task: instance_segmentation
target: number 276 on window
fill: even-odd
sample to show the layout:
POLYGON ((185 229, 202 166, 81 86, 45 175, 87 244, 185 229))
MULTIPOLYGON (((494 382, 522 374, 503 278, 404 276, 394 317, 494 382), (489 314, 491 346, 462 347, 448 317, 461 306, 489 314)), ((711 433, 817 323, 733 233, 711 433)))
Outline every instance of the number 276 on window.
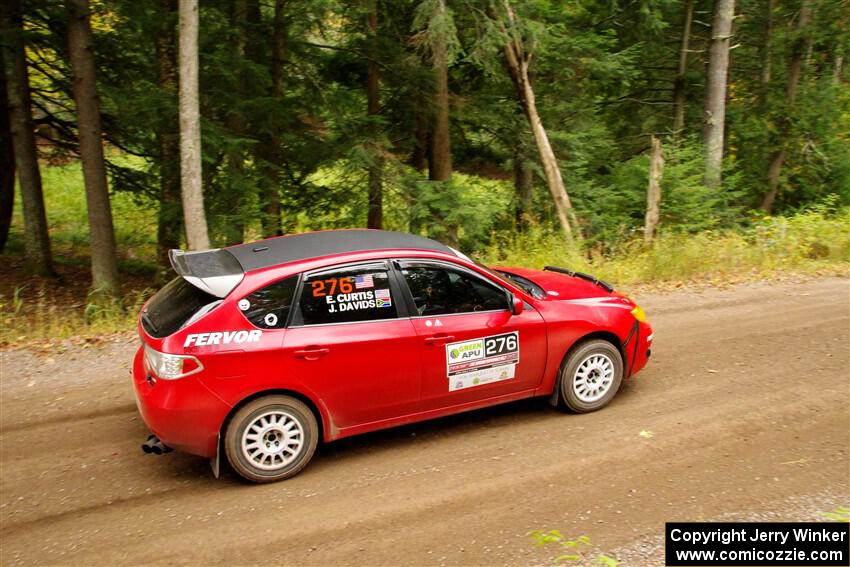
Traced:
POLYGON ((313 297, 323 297, 327 295, 332 295, 336 293, 350 293, 354 290, 354 285, 351 277, 344 277, 342 278, 328 278, 311 282, 312 294, 313 297))

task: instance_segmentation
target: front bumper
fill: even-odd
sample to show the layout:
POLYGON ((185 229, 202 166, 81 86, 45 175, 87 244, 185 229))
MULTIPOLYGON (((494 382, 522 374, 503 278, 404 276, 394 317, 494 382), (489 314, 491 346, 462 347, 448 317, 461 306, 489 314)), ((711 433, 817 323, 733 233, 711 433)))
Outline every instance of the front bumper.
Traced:
POLYGON ((638 322, 638 328, 635 339, 638 339, 635 344, 627 346, 631 360, 629 375, 634 375, 646 365, 650 357, 653 337, 654 333, 650 324, 645 322, 638 322))
POLYGON ((222 423, 231 408, 202 384, 196 375, 174 380, 150 380, 144 364, 143 347, 140 347, 135 356, 133 364, 133 380, 137 405, 143 420, 150 430, 167 446, 189 453, 205 457, 212 457, 216 455, 219 430, 222 423))

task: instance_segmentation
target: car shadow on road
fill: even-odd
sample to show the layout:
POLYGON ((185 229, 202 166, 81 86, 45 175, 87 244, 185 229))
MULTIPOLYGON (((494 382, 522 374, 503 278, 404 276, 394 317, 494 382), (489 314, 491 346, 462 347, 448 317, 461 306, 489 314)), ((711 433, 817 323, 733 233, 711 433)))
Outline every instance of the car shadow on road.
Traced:
POLYGON ((532 398, 392 428, 353 436, 320 446, 315 459, 306 472, 320 473, 328 467, 336 467, 344 462, 365 457, 376 458, 383 454, 399 451, 414 445, 421 446, 426 443, 465 441, 471 437, 492 434, 496 435, 507 434, 512 427, 539 424, 568 417, 564 412, 549 405, 546 398, 532 398))
MULTIPOLYGON (((315 474, 321 474, 346 462, 361 459, 365 456, 376 458, 382 454, 400 450, 411 445, 450 439, 464 440, 473 435, 491 432, 506 432, 513 426, 543 425, 548 422, 558 425, 562 420, 577 416, 566 411, 552 407, 548 402, 547 396, 521 400, 420 422, 357 435, 329 443, 320 445, 312 462, 298 477, 304 479, 315 474)), ((183 479, 194 477, 212 476, 207 461, 176 452, 171 454, 156 467, 158 473, 183 479)), ((628 401, 634 393, 635 387, 632 380, 626 380, 611 405, 616 406, 628 401)), ((222 480, 240 485, 249 484, 233 472, 222 455, 221 472, 222 480)))
MULTIPOLYGON (((474 433, 487 430, 499 430, 520 424, 526 425, 566 419, 577 415, 550 405, 548 395, 516 401, 462 413, 349 437, 320 446, 315 460, 309 467, 319 469, 322 463, 343 460, 350 456, 361 456, 364 452, 375 453, 394 450, 414 441, 422 442, 431 440, 453 438, 463 439, 474 433)), ((613 406, 622 404, 632 398, 635 388, 632 380, 627 380, 623 384, 611 404, 613 406)), ((603 408, 600 412, 605 412, 607 408, 603 408)))

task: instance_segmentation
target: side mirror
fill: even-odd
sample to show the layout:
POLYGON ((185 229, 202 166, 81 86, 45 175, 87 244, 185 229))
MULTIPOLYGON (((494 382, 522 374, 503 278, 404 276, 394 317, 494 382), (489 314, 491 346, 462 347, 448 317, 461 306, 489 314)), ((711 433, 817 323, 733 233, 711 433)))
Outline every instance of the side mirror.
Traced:
POLYGON ((513 315, 519 315, 523 313, 524 307, 524 301, 520 298, 513 294, 511 296, 512 307, 512 311, 513 315))

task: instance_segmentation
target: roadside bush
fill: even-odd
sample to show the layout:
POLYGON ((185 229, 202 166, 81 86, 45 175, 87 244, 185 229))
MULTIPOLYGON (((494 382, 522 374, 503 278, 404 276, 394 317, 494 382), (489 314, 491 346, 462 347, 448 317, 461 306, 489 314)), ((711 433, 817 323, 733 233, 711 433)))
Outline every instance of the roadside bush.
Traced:
POLYGON ((638 237, 615 246, 607 254, 594 249, 586 250, 551 231, 538 228, 525 233, 496 236, 481 258, 486 263, 527 267, 539 269, 548 264, 588 272, 619 285, 669 281, 681 281, 699 277, 754 274, 767 275, 777 272, 813 273, 825 270, 846 275, 850 262, 850 209, 836 209, 832 200, 788 217, 754 217, 749 226, 737 229, 713 230, 691 233, 680 230, 662 230, 657 240, 648 249, 638 237))
POLYGON ((602 567, 616 567, 620 562, 616 559, 604 553, 598 551, 589 538, 583 535, 573 539, 567 538, 557 530, 553 530, 546 532, 539 530, 534 530, 526 534, 531 537, 537 547, 542 547, 553 544, 561 548, 563 553, 553 558, 553 562, 558 563, 565 562, 584 565, 592 565, 602 567))

